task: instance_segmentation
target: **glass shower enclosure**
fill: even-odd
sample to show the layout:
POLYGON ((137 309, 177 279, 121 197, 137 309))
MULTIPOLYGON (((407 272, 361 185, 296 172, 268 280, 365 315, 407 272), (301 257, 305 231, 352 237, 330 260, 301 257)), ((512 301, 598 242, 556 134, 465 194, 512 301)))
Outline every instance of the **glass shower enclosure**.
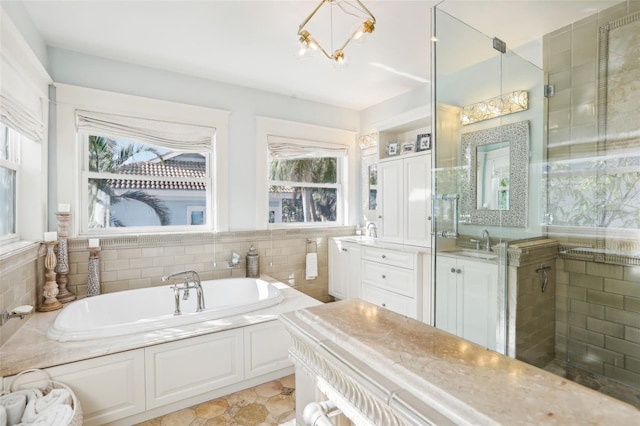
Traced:
POLYGON ((433 8, 432 23, 433 32, 432 59, 435 78, 432 86, 434 149, 435 165, 433 174, 434 200, 435 263, 434 272, 435 326, 499 352, 515 356, 516 342, 514 304, 510 307, 509 299, 517 296, 509 293, 508 285, 510 244, 515 241, 525 241, 542 237, 541 220, 546 210, 540 203, 541 171, 545 141, 545 122, 544 71, 511 50, 508 41, 487 36, 451 15, 446 1, 433 8))

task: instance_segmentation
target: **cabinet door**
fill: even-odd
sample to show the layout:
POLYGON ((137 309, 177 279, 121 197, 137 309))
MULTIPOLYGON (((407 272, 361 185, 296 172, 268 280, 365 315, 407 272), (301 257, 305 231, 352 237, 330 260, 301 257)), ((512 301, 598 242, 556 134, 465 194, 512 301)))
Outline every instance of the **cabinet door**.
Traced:
POLYGON ((73 390, 80 402, 83 412, 84 424, 88 426, 108 423, 145 411, 144 366, 144 349, 139 349, 49 368, 45 369, 52 379, 66 384, 73 390))
POLYGON ((380 204, 381 217, 379 235, 379 240, 398 243, 403 243, 404 212, 403 179, 403 163, 402 159, 398 159, 379 163, 379 177, 381 201, 380 204))
POLYGON ((347 251, 348 249, 344 243, 338 240, 330 239, 328 249, 328 266, 329 270, 328 293, 332 296, 339 299, 346 299, 347 267, 347 251))
POLYGON ((497 281, 498 277, 496 265, 474 261, 458 259, 458 267, 462 270, 460 287, 461 291, 461 298, 458 303, 458 310, 463 314, 458 327, 459 331, 458 335, 473 342, 494 350, 496 349, 497 311, 497 281))
POLYGON ((280 321, 276 320, 250 326, 244 328, 245 366, 245 379, 251 378, 289 367, 293 367, 293 363, 288 359, 288 351, 292 344, 292 340, 291 336, 280 321))
POLYGON ((435 326, 450 333, 458 335, 457 327, 458 321, 458 287, 457 283, 459 274, 456 272, 458 268, 456 259, 443 256, 436 257, 436 281, 438 284, 435 289, 435 326))
POLYGON ((145 364, 147 409, 155 408, 239 382, 244 379, 243 329, 235 329, 145 348, 145 364))
POLYGON ((361 298, 361 253, 362 251, 360 246, 356 244, 349 244, 347 247, 347 263, 346 268, 348 272, 347 287, 347 298, 361 298))
POLYGON ((417 246, 430 247, 431 243, 431 223, 429 219, 431 215, 431 190, 430 185, 431 155, 420 155, 413 157, 404 159, 404 189, 406 205, 404 227, 404 243, 417 246))

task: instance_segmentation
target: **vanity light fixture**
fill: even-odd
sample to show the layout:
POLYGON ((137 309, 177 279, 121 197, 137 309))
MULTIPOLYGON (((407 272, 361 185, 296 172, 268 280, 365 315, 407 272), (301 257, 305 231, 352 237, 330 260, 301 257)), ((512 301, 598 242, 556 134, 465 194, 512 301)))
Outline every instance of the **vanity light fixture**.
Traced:
POLYGON ((312 51, 320 51, 329 59, 335 61, 336 64, 341 65, 345 63, 345 59, 344 50, 351 41, 359 39, 373 32, 375 28, 376 19, 369 10, 365 7, 361 1, 357 0, 352 1, 348 0, 323 0, 302 23, 299 27, 298 34, 300 45, 298 52, 301 57, 312 51), (329 53, 305 28, 309 22, 326 2, 331 7, 330 14, 331 18, 330 27, 331 40, 329 53), (363 22, 358 24, 348 37, 344 43, 334 50, 333 45, 333 13, 334 9, 338 10, 346 15, 350 15, 363 20, 363 22))
POLYGON ((489 99, 467 106, 463 107, 460 119, 462 124, 466 125, 485 120, 513 113, 524 111, 528 109, 528 91, 515 91, 507 94, 489 99))

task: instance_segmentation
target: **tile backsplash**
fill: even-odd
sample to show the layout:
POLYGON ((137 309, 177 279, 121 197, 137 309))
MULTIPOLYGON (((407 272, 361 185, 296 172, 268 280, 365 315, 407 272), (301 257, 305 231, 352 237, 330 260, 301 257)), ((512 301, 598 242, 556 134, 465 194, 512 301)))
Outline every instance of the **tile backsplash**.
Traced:
MULTIPOLYGON (((250 231, 210 234, 122 237, 100 238, 100 280, 102 293, 162 285, 161 277, 180 270, 196 270, 203 280, 246 276, 246 255, 252 245, 257 248, 260 259, 260 271, 321 301, 328 301, 327 238, 353 234, 353 227, 317 228, 283 230, 250 231), (305 264, 307 251, 318 251, 318 277, 313 280, 305 280, 305 264), (240 254, 240 263, 234 266, 229 264, 233 252, 240 254)), ((86 239, 74 239, 69 241, 69 276, 68 289, 83 298, 87 291, 89 253, 86 247, 86 239)))

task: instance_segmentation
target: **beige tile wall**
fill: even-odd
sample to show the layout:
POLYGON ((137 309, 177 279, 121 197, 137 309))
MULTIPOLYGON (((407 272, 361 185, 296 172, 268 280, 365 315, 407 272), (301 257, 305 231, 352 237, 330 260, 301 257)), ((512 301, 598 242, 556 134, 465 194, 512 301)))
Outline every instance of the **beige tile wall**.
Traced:
POLYGON ((592 371, 636 387, 640 387, 640 266, 608 265, 594 262, 566 259, 561 259, 558 266, 562 272, 558 274, 557 324, 556 349, 559 358, 592 371))
MULTIPOLYGON (((37 298, 37 287, 41 289, 44 281, 44 251, 39 244, 34 244, 24 249, 16 252, 9 256, 1 256, 0 261, 0 312, 10 311, 21 305, 30 305, 37 309, 40 302, 37 298)), ((25 320, 15 318, 10 320, 0 328, 0 345, 4 343, 24 324, 25 320)))
MULTIPOLYGON (((178 271, 192 269, 197 271, 203 280, 246 276, 245 256, 252 245, 257 247, 260 258, 260 272, 267 274, 321 301, 328 301, 327 238, 354 234, 353 226, 338 228, 235 232, 189 238, 165 238, 161 236, 116 238, 101 238, 100 275, 101 291, 105 293, 167 284, 161 281, 162 276, 178 271), (305 280, 306 251, 318 253, 318 277, 313 280, 305 280), (228 266, 233 252, 241 254, 241 264, 235 267, 228 266)), ((69 242, 69 290, 81 297, 86 296, 88 276, 88 252, 86 248, 86 239, 77 239, 69 242)))
MULTIPOLYGON (((640 386, 640 278, 640 267, 601 263, 585 260, 574 260, 566 258, 558 261, 556 300, 556 359, 579 365, 589 370, 635 386, 640 386)), ((640 1, 624 1, 615 6, 551 33, 544 38, 544 55, 545 69, 549 74, 549 83, 555 86, 555 95, 549 99, 549 125, 548 154, 549 160, 582 158, 595 155, 597 148, 598 29, 603 24, 640 10, 640 1)), ((613 247, 624 242, 597 240, 580 243, 586 247, 613 247)), ((561 244, 573 244, 572 237, 558 237, 561 244)))

